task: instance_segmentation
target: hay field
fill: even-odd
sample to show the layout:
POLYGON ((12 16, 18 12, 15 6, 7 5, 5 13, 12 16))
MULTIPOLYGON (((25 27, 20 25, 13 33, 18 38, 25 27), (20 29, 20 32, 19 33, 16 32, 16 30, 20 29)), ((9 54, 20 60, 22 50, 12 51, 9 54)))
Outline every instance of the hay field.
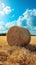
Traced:
MULTIPOLYGON (((0 36, 0 44, 4 45, 2 44, 7 45, 8 45, 7 40, 7 36, 0 36)), ((30 44, 35 44, 36 46, 36 36, 31 36, 31 39, 30 44)))
POLYGON ((6 45, 8 44, 7 41, 7 36, 0 36, 0 46, 1 44, 4 45, 2 44, 6 45))
POLYGON ((36 45, 36 36, 31 36, 31 39, 30 44, 35 45, 36 45))

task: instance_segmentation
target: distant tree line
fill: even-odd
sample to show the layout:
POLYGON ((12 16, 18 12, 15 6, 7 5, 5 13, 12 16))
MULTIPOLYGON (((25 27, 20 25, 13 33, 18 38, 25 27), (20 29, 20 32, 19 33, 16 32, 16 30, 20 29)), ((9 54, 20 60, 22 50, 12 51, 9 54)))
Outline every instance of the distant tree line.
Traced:
POLYGON ((6 33, 0 33, 0 36, 6 36, 6 33))
MULTIPOLYGON (((0 33, 0 36, 6 36, 6 33, 0 33)), ((31 33, 31 36, 36 36, 36 35, 32 35, 31 33)))

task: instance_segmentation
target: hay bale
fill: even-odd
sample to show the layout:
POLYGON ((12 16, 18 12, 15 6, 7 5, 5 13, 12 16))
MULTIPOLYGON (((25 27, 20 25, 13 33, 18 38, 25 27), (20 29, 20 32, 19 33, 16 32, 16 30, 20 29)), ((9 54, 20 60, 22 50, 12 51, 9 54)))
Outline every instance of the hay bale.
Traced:
POLYGON ((10 46, 14 45, 21 46, 27 45, 30 41, 31 36, 30 38, 30 32, 25 28, 20 27, 16 26, 14 26, 10 28, 7 34, 7 41, 10 46))

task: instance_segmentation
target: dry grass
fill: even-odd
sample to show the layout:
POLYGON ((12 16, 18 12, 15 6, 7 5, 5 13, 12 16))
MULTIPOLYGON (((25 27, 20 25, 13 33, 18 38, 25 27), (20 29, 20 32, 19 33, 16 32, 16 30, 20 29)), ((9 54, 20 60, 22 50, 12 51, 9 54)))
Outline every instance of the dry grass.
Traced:
POLYGON ((31 39, 30 44, 35 45, 36 45, 36 36, 31 36, 31 39))
MULTIPOLYGON (((7 36, 0 36, 0 44, 8 45, 6 44, 8 44, 7 41, 7 36)), ((31 39, 30 44, 36 44, 36 36, 31 36, 31 39)))
POLYGON ((7 41, 7 36, 0 36, 0 44, 8 45, 6 44, 8 44, 7 41))

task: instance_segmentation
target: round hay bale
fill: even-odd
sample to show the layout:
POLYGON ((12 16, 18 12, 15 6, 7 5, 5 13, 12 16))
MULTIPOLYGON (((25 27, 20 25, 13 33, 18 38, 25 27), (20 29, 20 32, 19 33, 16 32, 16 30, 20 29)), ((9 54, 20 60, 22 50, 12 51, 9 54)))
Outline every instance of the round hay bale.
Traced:
POLYGON ((10 46, 14 45, 21 46, 27 45, 30 41, 31 35, 30 37, 30 32, 25 28, 20 27, 16 26, 11 27, 8 31, 7 36, 7 41, 10 46))

